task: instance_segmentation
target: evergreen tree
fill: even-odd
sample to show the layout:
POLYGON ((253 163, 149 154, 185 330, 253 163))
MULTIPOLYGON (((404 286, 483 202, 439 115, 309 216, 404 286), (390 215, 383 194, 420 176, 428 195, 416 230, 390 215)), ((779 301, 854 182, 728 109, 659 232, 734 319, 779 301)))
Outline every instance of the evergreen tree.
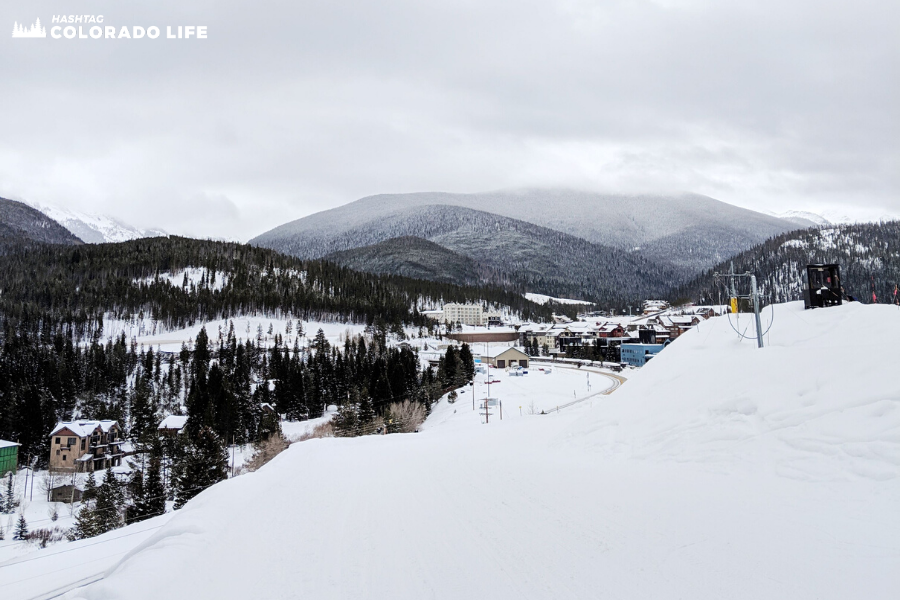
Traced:
POLYGON ((96 514, 93 507, 93 501, 89 502, 83 502, 82 506, 76 516, 75 525, 70 531, 68 537, 72 540, 85 539, 98 535, 98 528, 96 514))
POLYGON ((368 433, 371 425, 374 420, 376 415, 371 398, 367 395, 364 395, 359 405, 358 413, 359 427, 361 433, 368 433))
POLYGON ((8 474, 5 499, 2 505, 2 512, 6 514, 12 514, 19 507, 19 502, 16 498, 14 487, 13 473, 11 472, 8 474))
POLYGON ((227 478, 227 453, 221 440, 211 428, 203 427, 194 440, 186 443, 174 468, 175 508, 179 508, 205 488, 227 478))
POLYGON ((337 412, 332 418, 332 425, 336 437, 353 437, 359 435, 360 429, 360 424, 358 404, 349 402, 339 406, 337 412))
POLYGON ((464 371, 466 381, 471 381, 474 379, 475 371, 474 357, 468 344, 463 342, 459 355, 459 359, 463 373, 464 371))
POLYGON ((153 434, 157 423, 157 419, 151 398, 151 389, 150 384, 143 376, 139 375, 136 380, 132 393, 131 406, 131 438, 136 441, 144 439, 145 434, 153 434))
POLYGON ((137 522, 165 513, 166 492, 162 480, 162 444, 157 440, 154 444, 145 470, 135 471, 132 476, 132 481, 130 485, 133 503, 127 510, 127 523, 137 522))
POLYGON ((93 470, 88 476, 85 483, 85 488, 82 495, 82 502, 90 502, 96 500, 97 496, 97 490, 98 488, 93 470))
POLYGON ((16 529, 14 534, 13 539, 18 540, 26 540, 28 535, 28 531, 27 524, 24 514, 20 514, 17 522, 16 529))
POLYGON ((102 484, 97 489, 96 499, 94 509, 95 516, 94 520, 96 535, 102 534, 117 528, 123 525, 122 513, 124 506, 124 495, 120 483, 113 472, 112 468, 107 468, 102 484))

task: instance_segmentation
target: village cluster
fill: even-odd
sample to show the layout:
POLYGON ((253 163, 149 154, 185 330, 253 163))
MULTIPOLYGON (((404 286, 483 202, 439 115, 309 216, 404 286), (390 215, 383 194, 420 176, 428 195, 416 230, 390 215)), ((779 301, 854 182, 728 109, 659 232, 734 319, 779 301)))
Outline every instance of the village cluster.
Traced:
MULTIPOLYGON (((554 315, 552 323, 541 324, 522 322, 501 313, 487 311, 480 305, 446 304, 441 310, 425 311, 426 315, 447 327, 446 338, 472 345, 476 357, 480 354, 483 362, 501 368, 527 364, 527 358, 576 359, 606 362, 624 366, 641 367, 679 336, 696 327, 704 320, 723 314, 725 307, 689 305, 674 307, 661 300, 648 300, 642 303, 640 315, 614 315, 601 311, 578 313, 577 320, 561 315, 554 315), (504 346, 515 347, 522 356, 519 360, 498 356, 504 346)), ((437 360, 439 352, 448 346, 440 343, 428 357, 433 363, 437 360)))

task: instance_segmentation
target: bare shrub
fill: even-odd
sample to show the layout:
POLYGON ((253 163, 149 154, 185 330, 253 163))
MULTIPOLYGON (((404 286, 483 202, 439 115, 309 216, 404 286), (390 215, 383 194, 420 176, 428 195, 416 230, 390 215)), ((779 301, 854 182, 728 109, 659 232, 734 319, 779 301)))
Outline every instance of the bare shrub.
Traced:
POLYGON ((422 404, 406 400, 401 403, 392 403, 389 408, 386 415, 387 431, 390 433, 406 433, 418 431, 419 426, 425 421, 425 408, 422 404))
POLYGON ((296 441, 305 441, 311 439, 318 438, 335 437, 334 429, 330 421, 318 425, 310 431, 305 432, 296 439, 296 441))
POLYGON ((244 468, 250 472, 256 471, 286 449, 291 444, 281 435, 276 434, 261 442, 256 446, 254 454, 246 464, 244 468))
POLYGON ((37 545, 41 548, 45 548, 50 543, 56 543, 68 538, 66 536, 68 530, 55 526, 48 529, 37 529, 28 533, 25 539, 29 542, 37 545))

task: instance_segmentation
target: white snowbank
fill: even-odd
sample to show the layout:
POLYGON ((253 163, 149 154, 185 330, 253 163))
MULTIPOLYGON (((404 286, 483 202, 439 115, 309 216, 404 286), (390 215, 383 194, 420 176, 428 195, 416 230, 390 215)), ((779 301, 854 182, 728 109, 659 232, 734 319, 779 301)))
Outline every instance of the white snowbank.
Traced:
MULTIPOLYGON (((639 372, 609 401, 609 406, 567 432, 581 446, 588 446, 606 455, 709 464, 721 468, 735 464, 801 479, 851 479, 859 477, 883 480, 900 477, 900 393, 891 363, 899 359, 900 311, 895 307, 854 303, 826 310, 804 311, 802 301, 775 307, 774 321, 761 351, 752 340, 741 341, 726 318, 712 319, 677 340, 639 372)), ((752 321, 749 314, 730 321, 742 332, 752 321)), ((762 317, 767 325, 771 314, 767 308, 762 317)))

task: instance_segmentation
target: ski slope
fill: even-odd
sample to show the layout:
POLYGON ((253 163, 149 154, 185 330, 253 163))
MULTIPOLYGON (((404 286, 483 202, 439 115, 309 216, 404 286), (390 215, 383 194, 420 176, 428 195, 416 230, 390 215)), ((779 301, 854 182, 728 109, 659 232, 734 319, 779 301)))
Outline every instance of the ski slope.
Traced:
MULTIPOLYGON (((295 444, 259 471, 223 482, 204 492, 107 570, 103 578, 65 596, 92 599, 212 598, 494 598, 889 599, 900 589, 900 402, 895 373, 900 317, 896 307, 853 305, 807 312, 795 303, 777 307, 765 350, 737 337, 725 318, 712 319, 680 338, 609 396, 601 395, 558 412, 484 420, 465 400, 438 403, 420 433, 347 439, 320 439, 295 444), (857 341, 865 334, 865 352, 857 341)), ((513 391, 508 396, 550 398, 554 374, 513 391)))

